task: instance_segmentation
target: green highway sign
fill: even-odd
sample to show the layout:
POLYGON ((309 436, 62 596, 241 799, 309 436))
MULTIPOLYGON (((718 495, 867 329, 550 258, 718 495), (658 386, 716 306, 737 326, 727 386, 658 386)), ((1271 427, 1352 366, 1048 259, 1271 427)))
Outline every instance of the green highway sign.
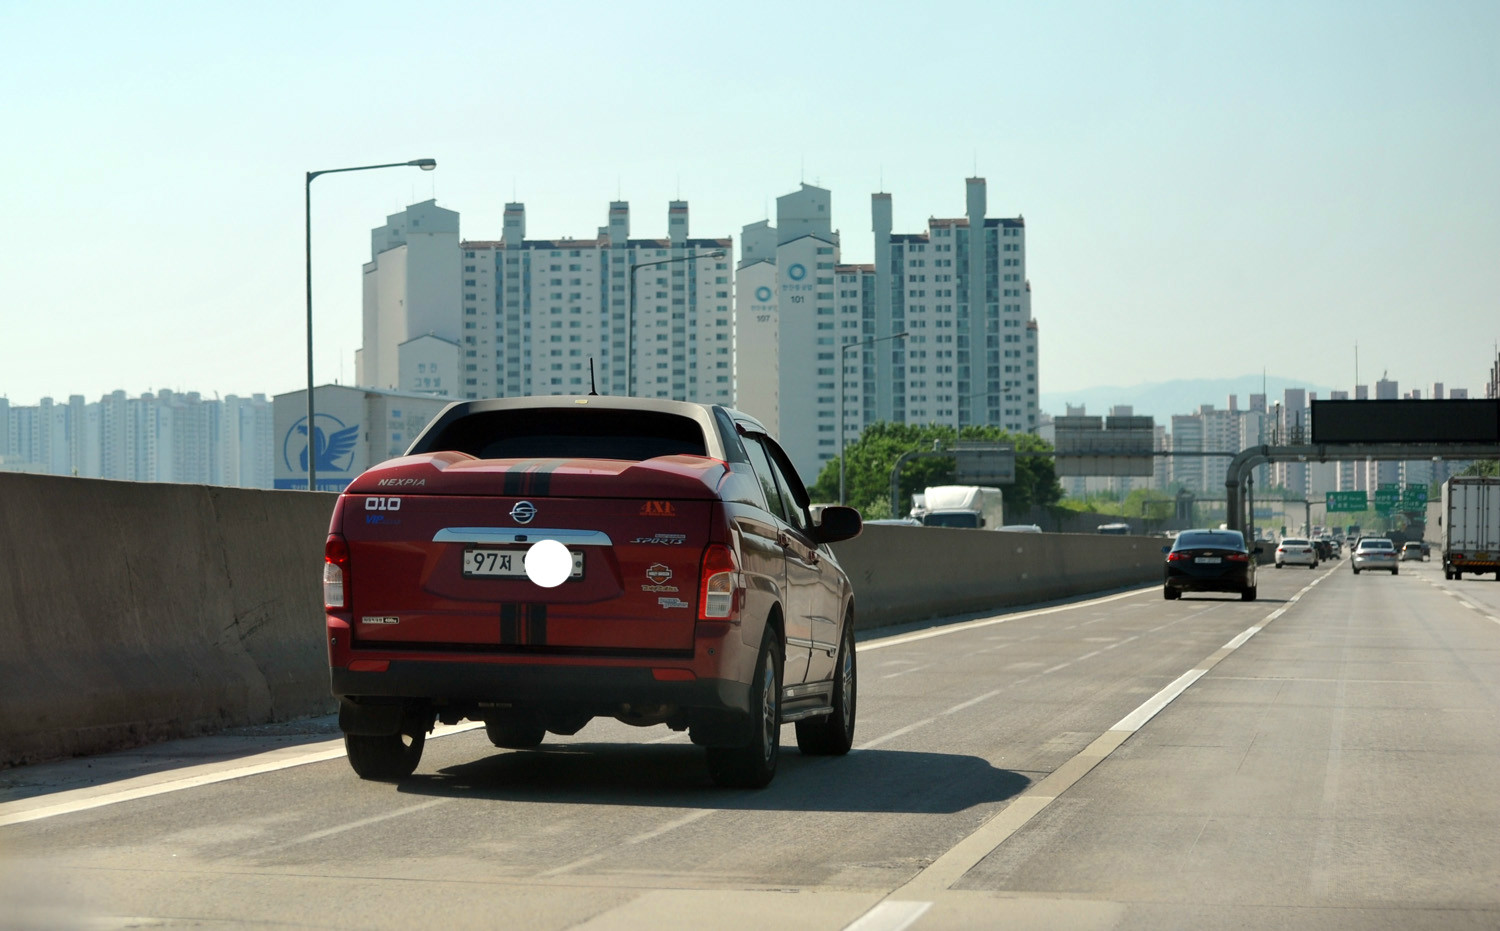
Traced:
POLYGON ((1393 484, 1383 484, 1376 490, 1374 502, 1375 510, 1382 514, 1389 514, 1399 506, 1401 501, 1401 489, 1399 485, 1393 484))
POLYGON ((1326 505, 1327 512, 1362 512, 1368 509, 1367 493, 1363 491, 1335 492, 1327 492, 1326 505))
POLYGON ((1428 500, 1428 486, 1420 483, 1411 483, 1406 485, 1401 501, 1401 509, 1410 511, 1425 510, 1428 500))

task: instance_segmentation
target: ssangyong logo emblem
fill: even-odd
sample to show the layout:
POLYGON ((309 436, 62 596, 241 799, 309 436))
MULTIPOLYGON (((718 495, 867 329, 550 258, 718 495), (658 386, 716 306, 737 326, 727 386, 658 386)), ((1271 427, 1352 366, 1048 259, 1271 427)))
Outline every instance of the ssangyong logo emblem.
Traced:
POLYGON ((516 503, 512 508, 509 515, 519 524, 527 524, 536 516, 536 508, 531 502, 522 500, 516 503))

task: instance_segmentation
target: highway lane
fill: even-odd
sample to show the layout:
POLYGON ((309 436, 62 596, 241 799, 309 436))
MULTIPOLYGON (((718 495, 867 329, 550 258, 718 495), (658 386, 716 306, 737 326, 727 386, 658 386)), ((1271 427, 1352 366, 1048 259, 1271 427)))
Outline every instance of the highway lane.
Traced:
MULTIPOLYGON (((1487 581, 1444 582, 1436 563, 1404 563, 1400 577, 1349 574, 1347 560, 1314 570, 1263 570, 1260 602, 1206 596, 1165 603, 1155 588, 1055 608, 862 638, 858 749, 845 759, 804 759, 790 748, 775 782, 764 792, 728 792, 710 787, 700 751, 670 732, 599 721, 536 752, 497 751, 474 729, 431 740, 417 776, 397 786, 359 782, 339 757, 25 821, 16 818, 81 797, 59 792, 87 761, 35 768, 0 806, 0 846, 8 860, 14 914, 111 928, 142 918, 169 924, 272 924, 305 927, 760 927, 770 920, 813 928, 979 927, 1258 925, 1493 927, 1500 923, 1500 727, 1500 625, 1487 581), (1150 717, 1133 713, 1174 684, 1187 687, 1150 717)), ((280 754, 319 754, 316 742, 280 754)))

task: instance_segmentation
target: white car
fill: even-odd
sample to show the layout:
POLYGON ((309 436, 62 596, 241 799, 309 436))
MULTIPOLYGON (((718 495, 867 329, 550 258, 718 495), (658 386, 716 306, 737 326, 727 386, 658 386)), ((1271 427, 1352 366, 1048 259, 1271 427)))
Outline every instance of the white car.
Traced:
POLYGON ((1315 569, 1318 565, 1317 551, 1310 540, 1298 538, 1284 538, 1276 548, 1274 556, 1275 567, 1279 569, 1286 565, 1304 565, 1315 569))
POLYGON ((1393 576, 1399 574, 1399 556, 1392 540, 1385 538, 1365 538, 1360 540, 1354 551, 1351 561, 1353 573, 1358 575, 1362 570, 1388 569, 1393 576))

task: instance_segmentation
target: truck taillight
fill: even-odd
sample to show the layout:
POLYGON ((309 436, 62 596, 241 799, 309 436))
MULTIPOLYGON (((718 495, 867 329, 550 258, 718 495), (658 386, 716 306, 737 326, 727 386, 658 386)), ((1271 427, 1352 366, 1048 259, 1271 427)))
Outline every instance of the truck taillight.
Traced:
POLYGON ((700 576, 701 578, 699 620, 716 620, 731 619, 737 616, 743 588, 738 563, 731 548, 724 544, 710 544, 705 550, 702 561, 700 576))
POLYGON ((332 609, 342 609, 348 606, 349 547, 345 539, 339 534, 330 534, 325 545, 325 561, 323 575, 323 584, 325 608, 332 609))

